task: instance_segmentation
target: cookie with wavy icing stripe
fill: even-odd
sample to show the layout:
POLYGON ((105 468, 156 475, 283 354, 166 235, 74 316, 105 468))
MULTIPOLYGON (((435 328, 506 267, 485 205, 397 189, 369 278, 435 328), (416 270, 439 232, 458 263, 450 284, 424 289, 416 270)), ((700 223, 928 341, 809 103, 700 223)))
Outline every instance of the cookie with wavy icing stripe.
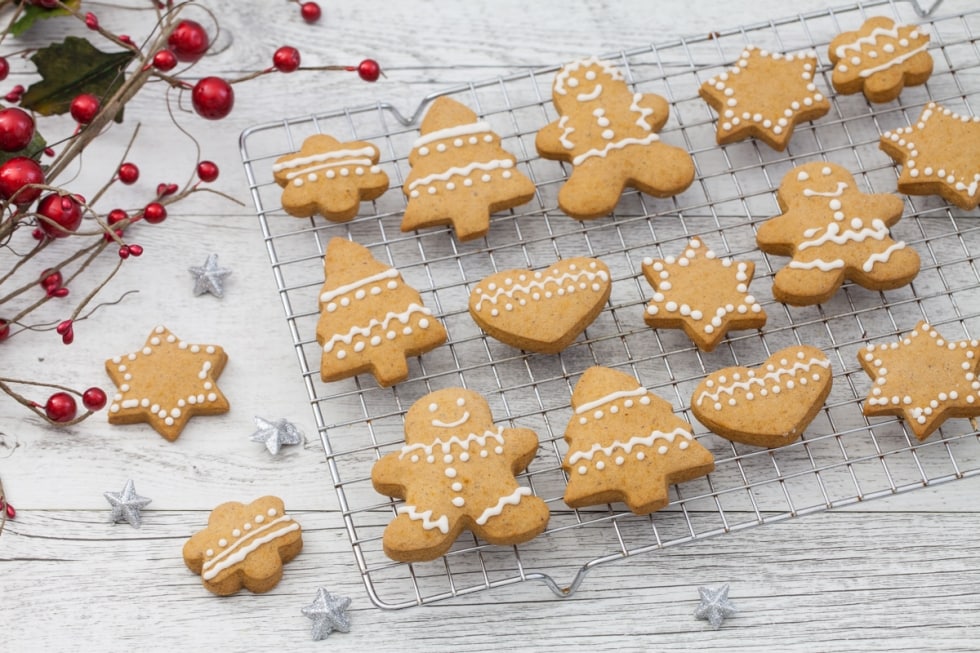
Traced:
POLYGON ((866 20, 857 31, 843 32, 832 40, 827 53, 833 66, 832 84, 838 93, 847 94, 862 92, 869 101, 879 103, 888 102, 897 98, 906 86, 921 85, 927 81, 933 71, 933 58, 928 51, 929 35, 916 25, 898 25, 890 17, 876 16, 866 20))
POLYGON ((699 384, 692 395, 691 408, 696 418, 713 432, 731 441, 771 448, 790 444, 798 439, 823 406, 832 386, 832 371, 829 360, 821 350, 808 346, 794 346, 777 351, 758 367, 729 367, 712 373, 699 384))
POLYGON ((229 502, 217 506, 210 514, 207 527, 190 538, 183 547, 183 557, 188 569, 201 576, 205 588, 218 595, 231 595, 244 588, 256 593, 268 592, 282 579, 284 565, 296 557, 302 549, 302 530, 298 522, 286 514, 282 500, 274 496, 264 496, 248 504, 229 502))
POLYGON ((669 105, 663 97, 650 93, 633 92, 618 69, 608 62, 593 57, 566 65, 556 75, 551 96, 560 118, 538 131, 535 142, 538 153, 544 158, 565 161, 572 165, 571 174, 558 193, 558 204, 562 211, 575 219, 589 219, 608 214, 614 209, 625 188, 632 187, 655 197, 669 197, 682 192, 692 183, 695 172, 692 158, 684 149, 664 143, 658 134, 668 119, 669 105))
POLYGON ((671 405, 646 389, 632 376, 610 368, 595 367, 587 369, 574 388, 571 400, 573 414, 564 433, 569 450, 562 463, 569 477, 563 500, 570 506, 576 508, 623 501, 631 511, 638 514, 647 514, 666 506, 669 500, 669 486, 705 475, 714 470, 714 457, 692 436, 690 424, 673 414, 671 405))
POLYGON ((527 487, 519 484, 515 476, 527 468, 536 453, 539 440, 532 430, 520 428, 505 428, 494 425, 489 405, 479 393, 461 388, 447 388, 426 395, 412 405, 405 417, 405 445, 381 458, 373 466, 371 476, 374 488, 381 494, 405 500, 396 507, 397 516, 383 531, 384 552, 394 560, 408 562, 432 560, 446 553, 463 531, 471 531, 479 538, 493 544, 512 545, 533 539, 546 529, 549 517, 548 506, 527 487))

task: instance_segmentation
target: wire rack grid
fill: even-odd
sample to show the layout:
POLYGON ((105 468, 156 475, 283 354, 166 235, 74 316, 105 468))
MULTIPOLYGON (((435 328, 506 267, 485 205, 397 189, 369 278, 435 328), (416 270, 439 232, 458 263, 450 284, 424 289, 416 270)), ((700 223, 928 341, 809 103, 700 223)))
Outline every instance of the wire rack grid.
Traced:
POLYGON ((980 11, 964 0, 964 12, 923 18, 917 4, 882 0, 779 20, 608 56, 636 91, 657 93, 668 99, 672 113, 661 138, 692 153, 698 173, 690 189, 671 199, 655 199, 628 190, 611 216, 579 222, 560 213, 555 197, 569 169, 535 155, 536 130, 557 118, 549 94, 556 67, 468 85, 446 92, 488 121, 538 189, 531 203, 494 217, 488 237, 460 244, 447 227, 402 234, 399 227, 406 201, 400 187, 410 169, 407 160, 425 104, 408 120, 385 104, 339 110, 259 125, 242 133, 242 156, 283 307, 356 560, 372 602, 384 608, 402 608, 537 578, 563 597, 571 594, 595 565, 704 538, 980 474, 980 443, 974 420, 951 420, 926 442, 918 443, 900 419, 864 418, 860 406, 871 384, 855 357, 866 342, 889 342, 924 318, 953 340, 980 334, 980 220, 933 197, 907 197, 905 216, 892 232, 919 251, 923 268, 911 285, 882 294, 847 284, 826 304, 790 308, 772 299, 771 278, 787 259, 763 254, 754 245, 757 225, 780 213, 774 192, 786 171, 810 160, 834 161, 852 171, 864 192, 895 192, 896 167, 877 147, 880 133, 912 122, 930 99, 969 115, 980 109, 980 11), (490 546, 464 534, 447 555, 433 563, 395 564, 382 552, 381 535, 397 504, 371 489, 372 463, 403 445, 403 416, 415 400, 438 388, 460 385, 485 395, 499 425, 533 428, 541 440, 537 456, 519 480, 547 502, 552 514, 547 532, 531 542, 513 547, 490 546), (715 145, 715 115, 698 96, 699 84, 731 65, 747 43, 786 53, 812 47, 820 58, 819 84, 830 89, 826 46, 836 33, 858 27, 870 15, 889 15, 901 22, 918 22, 930 33, 935 69, 927 85, 906 89, 898 101, 872 106, 861 96, 832 96, 831 114, 798 127, 787 151, 780 153, 750 140, 723 147, 715 145), (596 364, 623 370, 672 403, 677 413, 695 425, 695 435, 716 457, 714 473, 672 488, 670 506, 650 516, 634 516, 619 504, 572 511, 561 501, 567 481, 561 467, 572 387, 585 369, 596 364), (325 244, 333 235, 354 239, 400 271, 446 325, 449 343, 410 362, 410 379, 386 390, 366 376, 324 385, 319 379, 320 348, 315 337, 325 244), (700 427, 689 411, 693 389, 706 374, 730 365, 757 365, 779 348, 799 343, 820 347, 831 358, 835 381, 827 402, 799 442, 773 450, 731 443, 700 427), (467 315, 468 291, 486 275, 509 268, 542 268, 565 256, 599 256, 612 270, 613 293, 599 317, 574 344, 559 355, 526 354, 486 337, 467 315), (641 316, 652 291, 639 272, 642 258, 677 254, 694 234, 718 251, 757 264, 751 289, 770 317, 763 330, 731 333, 711 354, 698 351, 681 331, 649 329, 641 316), (376 143, 393 187, 348 224, 285 215, 271 169, 276 157, 298 150, 303 138, 319 132, 376 143))

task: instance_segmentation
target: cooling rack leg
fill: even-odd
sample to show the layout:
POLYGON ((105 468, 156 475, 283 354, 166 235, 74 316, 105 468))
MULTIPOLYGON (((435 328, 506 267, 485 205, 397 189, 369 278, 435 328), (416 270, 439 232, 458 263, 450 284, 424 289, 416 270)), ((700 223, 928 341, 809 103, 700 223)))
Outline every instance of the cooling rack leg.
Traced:
POLYGON ((923 8, 920 4, 918 0, 908 0, 918 15, 922 17, 926 17, 932 15, 938 7, 942 4, 943 0, 934 0, 932 4, 927 8, 923 8))

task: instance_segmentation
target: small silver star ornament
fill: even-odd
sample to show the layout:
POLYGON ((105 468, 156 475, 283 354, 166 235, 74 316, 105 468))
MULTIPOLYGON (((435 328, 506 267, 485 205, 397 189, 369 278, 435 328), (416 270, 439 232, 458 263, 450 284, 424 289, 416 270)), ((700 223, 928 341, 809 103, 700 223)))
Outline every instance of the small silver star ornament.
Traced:
POLYGON ((270 421, 255 415, 254 422, 258 430, 250 436, 251 441, 263 443, 272 455, 277 455, 282 446, 300 444, 303 440, 303 434, 295 425, 283 418, 274 421, 270 421))
POLYGON ((141 509, 151 502, 151 499, 136 494, 134 482, 130 479, 126 483, 122 492, 105 492, 104 496, 111 506, 111 522, 116 523, 126 521, 134 528, 140 528, 142 521, 141 509))
POLYGON ((334 595, 322 587, 317 590, 316 599, 310 605, 302 607, 302 614, 313 621, 311 629, 312 638, 315 642, 324 639, 334 630, 346 633, 350 631, 350 621, 347 611, 351 601, 349 597, 334 595))
POLYGON ((232 273, 231 269, 218 267, 218 256, 216 253, 208 254, 206 261, 203 266, 195 266, 188 268, 195 280, 194 291, 195 297, 205 293, 209 293, 219 298, 223 297, 224 289, 224 278, 232 273))
POLYGON ((718 629, 726 618, 734 616, 737 610, 728 598, 729 585, 725 584, 718 588, 699 587, 700 602, 693 615, 698 619, 708 621, 714 629, 718 629))

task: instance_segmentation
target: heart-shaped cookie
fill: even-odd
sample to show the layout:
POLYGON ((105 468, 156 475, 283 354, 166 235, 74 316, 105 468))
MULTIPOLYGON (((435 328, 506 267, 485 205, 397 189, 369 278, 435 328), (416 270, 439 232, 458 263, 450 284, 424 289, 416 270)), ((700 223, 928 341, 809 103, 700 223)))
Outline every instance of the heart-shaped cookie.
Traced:
POLYGON ((763 364, 756 368, 730 367, 712 373, 699 384, 692 396, 691 408, 696 418, 713 432, 732 441, 767 447, 777 447, 796 441, 823 405, 832 385, 832 371, 829 360, 821 350, 803 345, 789 347, 773 353, 763 364))
POLYGON ((487 334, 504 343, 525 350, 543 353, 557 353, 569 345, 598 316, 611 292, 611 281, 608 267, 597 258, 577 257, 562 260, 544 270, 534 271, 516 269, 499 272, 485 278, 470 292, 469 311, 474 320, 487 334))

